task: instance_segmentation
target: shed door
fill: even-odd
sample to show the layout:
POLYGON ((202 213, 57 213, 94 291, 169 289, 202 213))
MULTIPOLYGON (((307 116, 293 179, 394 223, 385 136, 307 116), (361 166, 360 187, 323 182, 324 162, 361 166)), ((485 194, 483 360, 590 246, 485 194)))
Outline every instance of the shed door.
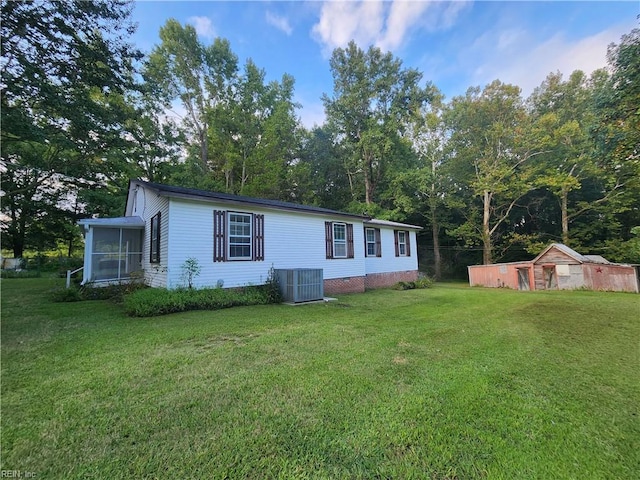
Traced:
POLYGON ((545 284, 545 289, 554 290, 558 289, 558 286, 556 273, 555 266, 546 267, 546 265, 543 269, 543 276, 545 284))
POLYGON ((526 290, 526 291, 530 290, 529 273, 529 269, 527 268, 519 268, 517 269, 518 277, 518 282, 519 290, 526 290))

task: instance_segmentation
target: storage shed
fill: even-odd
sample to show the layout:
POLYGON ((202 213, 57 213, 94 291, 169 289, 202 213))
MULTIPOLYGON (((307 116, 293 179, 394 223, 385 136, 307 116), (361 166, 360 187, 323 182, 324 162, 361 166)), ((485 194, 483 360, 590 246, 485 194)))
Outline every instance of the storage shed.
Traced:
POLYGON ((531 261, 511 263, 472 266, 468 267, 470 286, 503 287, 522 290, 555 290, 584 288, 594 290, 640 292, 640 266, 615 264, 598 255, 582 255, 563 244, 551 244, 531 261))

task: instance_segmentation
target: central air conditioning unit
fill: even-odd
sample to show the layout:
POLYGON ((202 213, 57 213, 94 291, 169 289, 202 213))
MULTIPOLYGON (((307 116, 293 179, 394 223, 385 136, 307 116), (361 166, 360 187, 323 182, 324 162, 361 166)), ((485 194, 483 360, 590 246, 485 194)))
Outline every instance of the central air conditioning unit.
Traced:
POLYGON ((323 269, 313 269, 299 268, 297 269, 275 269, 275 275, 279 285, 280 291, 285 302, 290 302, 297 303, 322 300, 324 296, 323 279, 323 269))

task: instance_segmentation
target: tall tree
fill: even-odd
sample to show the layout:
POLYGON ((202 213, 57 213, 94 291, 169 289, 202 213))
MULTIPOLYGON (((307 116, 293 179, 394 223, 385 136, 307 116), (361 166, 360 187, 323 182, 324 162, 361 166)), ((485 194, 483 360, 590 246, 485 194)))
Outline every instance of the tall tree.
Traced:
POLYGON ((505 226, 516 203, 531 189, 531 181, 529 160, 540 153, 532 139, 533 132, 520 93, 520 88, 496 80, 481 90, 477 87, 469 89, 465 96, 456 97, 450 102, 445 116, 450 135, 448 150, 451 157, 447 166, 448 174, 455 178, 458 197, 467 199, 463 210, 466 217, 466 222, 451 233, 464 237, 471 245, 480 240, 483 250, 483 264, 493 263, 496 243, 502 235, 501 229, 505 226))
POLYGON ((418 162, 415 168, 405 170, 396 177, 396 184, 395 196, 396 208, 406 214, 418 214, 428 221, 431 226, 431 239, 433 247, 434 264, 433 269, 434 278, 439 281, 442 276, 442 258, 440 248, 440 237, 444 213, 447 209, 445 201, 447 197, 445 184, 447 183, 442 169, 447 138, 442 113, 444 105, 442 93, 434 86, 428 84, 425 96, 431 98, 431 102, 423 107, 411 121, 406 133, 418 158, 418 162))
POLYGON ((594 122, 592 109, 593 89, 586 75, 580 71, 574 71, 567 81, 563 81, 561 72, 549 74, 543 83, 536 88, 528 100, 535 120, 546 133, 545 146, 548 152, 537 159, 538 175, 537 183, 547 189, 557 198, 561 216, 561 236, 563 243, 570 244, 569 226, 571 221, 590 207, 586 205, 570 205, 570 192, 581 189, 583 180, 596 176, 600 173, 594 156, 593 145, 589 137, 589 129, 594 122))
POLYGON ((348 178, 344 173, 343 166, 343 160, 344 156, 340 146, 335 142, 333 133, 324 125, 302 133, 300 160, 293 167, 294 180, 298 191, 296 197, 300 199, 302 203, 314 204, 320 206, 337 210, 347 210, 351 199, 351 189, 349 185, 348 178))
POLYGON ((294 79, 289 75, 285 74, 280 82, 271 82, 268 87, 268 99, 269 111, 262 125, 260 140, 255 159, 253 176, 247 186, 248 194, 269 198, 285 200, 295 200, 294 189, 289 185, 290 171, 294 162, 298 160, 300 145, 300 127, 295 112, 297 105, 293 100, 294 90, 294 79))
MULTIPOLYGON (((3 170, 2 187, 5 194, 1 209, 10 219, 2 224, 4 245, 13 248, 14 256, 21 256, 25 248, 43 245, 37 238, 44 226, 54 224, 46 219, 67 216, 72 223, 78 211, 73 193, 102 180, 103 173, 111 167, 105 159, 108 151, 121 148, 126 142, 120 133, 126 115, 122 108, 122 97, 133 85, 133 65, 142 55, 126 41, 134 29, 129 19, 131 6, 130 2, 111 0, 102 2, 64 1, 49 0, 37 2, 2 2, 1 49, 1 112, 2 166, 3 170)), ((53 239, 59 238, 61 229, 46 232, 53 239)))
MULTIPOLYGON (((605 169, 608 173, 608 191, 619 184, 617 194, 610 204, 610 211, 619 227, 616 237, 606 240, 607 247, 621 251, 619 243, 635 239, 632 230, 640 224, 640 143, 640 29, 637 28, 622 36, 619 44, 611 44, 608 49, 609 80, 596 94, 596 105, 600 122, 594 130, 598 154, 602 157, 605 169)), ((621 254, 617 257, 622 260, 631 261, 621 254)), ((640 263, 640 258, 636 258, 632 261, 640 263)))
POLYGON ((347 47, 334 50, 330 62, 334 83, 333 96, 324 95, 323 99, 330 129, 336 132, 337 140, 343 143, 348 154, 345 171, 349 178, 354 200, 370 205, 377 200, 377 188, 393 165, 400 142, 399 138, 412 111, 417 111, 424 100, 419 84, 422 75, 416 70, 402 68, 402 62, 390 53, 382 53, 377 47, 370 47, 365 53, 352 40, 347 47))
POLYGON ((147 83, 157 85, 156 93, 169 107, 173 101, 178 100, 186 112, 183 122, 192 143, 197 147, 200 173, 202 177, 208 174, 211 167, 210 163, 208 135, 209 131, 209 119, 212 111, 220 105, 228 103, 232 92, 232 87, 237 71, 237 57, 232 53, 228 40, 216 38, 211 45, 206 46, 201 43, 194 27, 189 25, 183 26, 175 19, 170 19, 160 30, 161 43, 153 49, 144 73, 147 83))

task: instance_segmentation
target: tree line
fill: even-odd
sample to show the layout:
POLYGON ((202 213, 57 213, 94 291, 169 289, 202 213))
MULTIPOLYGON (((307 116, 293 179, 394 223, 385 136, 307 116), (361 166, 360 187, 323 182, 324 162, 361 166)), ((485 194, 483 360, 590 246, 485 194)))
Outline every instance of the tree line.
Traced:
POLYGON ((608 48, 608 66, 589 75, 577 70, 566 79, 560 72, 552 73, 525 99, 520 88, 497 80, 448 100, 419 70, 404 67, 401 60, 372 46, 365 50, 353 43, 333 51, 330 62, 334 90, 323 95, 326 123, 307 130, 300 122, 294 97, 296 79, 285 73, 279 81, 266 82, 266 72, 249 59, 242 66, 225 38, 204 44, 193 27, 170 19, 160 30, 160 42, 145 56, 130 43, 132 2, 120 0, 97 2, 47 0, 42 2, 2 2, 1 116, 2 244, 17 257, 27 251, 64 247, 69 255, 82 243, 76 220, 92 215, 121 216, 129 178, 315 205, 421 225, 421 264, 437 278, 459 274, 467 264, 527 259, 551 242, 563 242, 584 253, 600 253, 612 260, 640 263, 640 29, 634 29, 608 48), (182 119, 170 114, 171 110, 183 112, 182 119))

